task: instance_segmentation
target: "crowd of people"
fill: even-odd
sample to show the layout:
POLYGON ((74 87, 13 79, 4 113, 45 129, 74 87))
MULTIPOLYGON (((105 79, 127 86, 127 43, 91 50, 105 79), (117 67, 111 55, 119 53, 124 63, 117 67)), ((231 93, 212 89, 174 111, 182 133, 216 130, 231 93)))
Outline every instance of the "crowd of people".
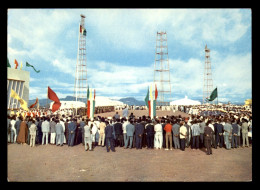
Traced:
POLYGON ((12 115, 7 117, 8 138, 10 143, 27 144, 34 148, 36 144, 40 145, 49 144, 60 146, 66 145, 70 147, 81 143, 86 151, 93 151, 97 146, 106 147, 106 150, 114 152, 116 147, 120 148, 129 149, 135 148, 140 149, 144 148, 157 150, 161 149, 168 150, 179 149, 185 152, 185 148, 191 148, 192 150, 205 149, 208 155, 212 154, 212 148, 224 148, 228 150, 243 147, 249 147, 252 143, 252 114, 243 113, 237 114, 230 113, 222 115, 210 115, 206 116, 193 114, 189 117, 174 116, 156 117, 152 119, 146 116, 136 117, 132 113, 127 117, 122 117, 117 112, 112 118, 98 117, 90 119, 81 116, 65 115, 64 114, 59 117, 56 115, 49 115, 44 113, 39 117, 38 115, 33 116, 12 115))

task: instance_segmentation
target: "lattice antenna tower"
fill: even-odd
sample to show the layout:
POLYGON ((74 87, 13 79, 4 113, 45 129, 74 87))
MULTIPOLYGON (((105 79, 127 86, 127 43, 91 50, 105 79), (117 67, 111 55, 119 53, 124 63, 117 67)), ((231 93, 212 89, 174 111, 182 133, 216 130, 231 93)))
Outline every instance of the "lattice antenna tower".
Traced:
POLYGON ((157 85, 158 93, 157 106, 169 105, 169 104, 171 100, 171 90, 170 73, 169 64, 168 51, 167 38, 167 34, 168 33, 160 31, 162 32, 157 32, 156 47, 155 57, 154 70, 154 83, 158 84, 157 85))
POLYGON ((85 21, 85 17, 82 13, 81 15, 81 19, 79 27, 78 47, 77 57, 77 61, 75 74, 74 93, 75 101, 80 101, 84 102, 84 98, 85 100, 87 97, 87 69, 86 50, 86 36, 85 21))
POLYGON ((207 44, 205 47, 205 60, 204 75, 204 79, 203 96, 203 104, 207 102, 206 98, 209 98, 210 95, 213 90, 213 86, 212 73, 211 68, 210 53, 210 49, 207 48, 207 44))

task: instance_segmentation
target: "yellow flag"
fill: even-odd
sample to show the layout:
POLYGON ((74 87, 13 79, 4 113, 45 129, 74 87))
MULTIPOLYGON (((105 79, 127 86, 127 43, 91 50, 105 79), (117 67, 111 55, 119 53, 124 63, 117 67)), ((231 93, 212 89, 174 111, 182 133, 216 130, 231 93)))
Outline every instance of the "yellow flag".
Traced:
POLYGON ((11 97, 15 99, 19 99, 18 100, 20 103, 20 105, 23 109, 28 111, 29 110, 27 104, 28 103, 21 98, 19 96, 12 88, 11 90, 11 97))
POLYGON ((89 100, 92 100, 92 88, 90 88, 89 100))
POLYGON ((21 60, 20 69, 21 71, 23 66, 22 63, 22 62, 21 60))
POLYGON ((150 87, 150 100, 153 100, 152 89, 152 84, 150 87))
POLYGON ((11 90, 11 97, 16 99, 20 99, 19 95, 12 89, 11 90))

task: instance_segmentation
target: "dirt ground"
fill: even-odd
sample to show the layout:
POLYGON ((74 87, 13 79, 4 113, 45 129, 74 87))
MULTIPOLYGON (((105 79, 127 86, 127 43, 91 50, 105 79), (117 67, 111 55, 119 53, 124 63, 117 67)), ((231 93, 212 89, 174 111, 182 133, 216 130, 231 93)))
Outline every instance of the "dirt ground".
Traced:
POLYGON ((168 150, 143 149, 139 150, 133 149, 124 149, 120 147, 116 147, 116 152, 107 152, 105 147, 97 147, 92 151, 85 151, 82 144, 71 147, 65 146, 61 147, 54 145, 38 145, 33 148, 27 145, 13 144, 8 144, 8 171, 7 175, 10 182, 17 181, 37 181, 41 182, 52 181, 101 181, 108 182, 113 181, 117 182, 136 181, 195 181, 252 181, 252 148, 243 148, 228 150, 221 148, 213 149, 213 155, 208 155, 202 150, 193 150, 186 148, 184 152, 178 149, 168 150))
POLYGON ((184 152, 178 149, 170 150, 140 149, 142 150, 130 149, 126 149, 119 147, 116 148, 116 152, 107 152, 105 147, 95 147, 94 151, 85 151, 82 143, 71 148, 66 145, 62 147, 54 145, 36 145, 36 147, 31 147, 27 145, 13 144, 7 144, 7 171, 8 181, 12 182, 33 181, 39 182, 56 181, 62 182, 66 181, 77 182, 100 181, 105 182, 139 182, 154 182, 165 181, 172 182, 179 181, 183 182, 214 181, 252 181, 252 147, 227 150, 223 148, 213 149, 213 155, 206 155, 205 149, 193 150, 187 147, 184 152))

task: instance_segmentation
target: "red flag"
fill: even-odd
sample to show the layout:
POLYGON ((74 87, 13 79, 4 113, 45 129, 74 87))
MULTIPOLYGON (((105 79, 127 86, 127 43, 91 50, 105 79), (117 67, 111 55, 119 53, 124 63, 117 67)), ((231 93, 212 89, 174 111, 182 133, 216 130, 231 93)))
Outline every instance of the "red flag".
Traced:
POLYGON ((38 99, 37 97, 35 103, 30 106, 30 108, 32 108, 38 103, 38 99))
POLYGON ((61 105, 60 101, 55 92, 48 86, 48 98, 53 101, 54 101, 52 108, 52 112, 54 112, 59 109, 59 108, 61 105))
POLYGON ((90 117, 90 100, 88 100, 87 103, 87 115, 89 119, 90 117))
POLYGON ((95 94, 96 96, 95 92, 95 88, 94 91, 94 101, 95 99, 95 94))
POLYGON ((16 59, 15 59, 14 63, 15 62, 14 64, 16 65, 15 68, 16 70, 18 66, 18 63, 16 59))
POLYGON ((151 116, 151 108, 150 99, 148 102, 149 108, 148 106, 149 112, 149 116, 151 116))
POLYGON ((155 83, 155 100, 157 100, 158 94, 157 87, 155 83))

